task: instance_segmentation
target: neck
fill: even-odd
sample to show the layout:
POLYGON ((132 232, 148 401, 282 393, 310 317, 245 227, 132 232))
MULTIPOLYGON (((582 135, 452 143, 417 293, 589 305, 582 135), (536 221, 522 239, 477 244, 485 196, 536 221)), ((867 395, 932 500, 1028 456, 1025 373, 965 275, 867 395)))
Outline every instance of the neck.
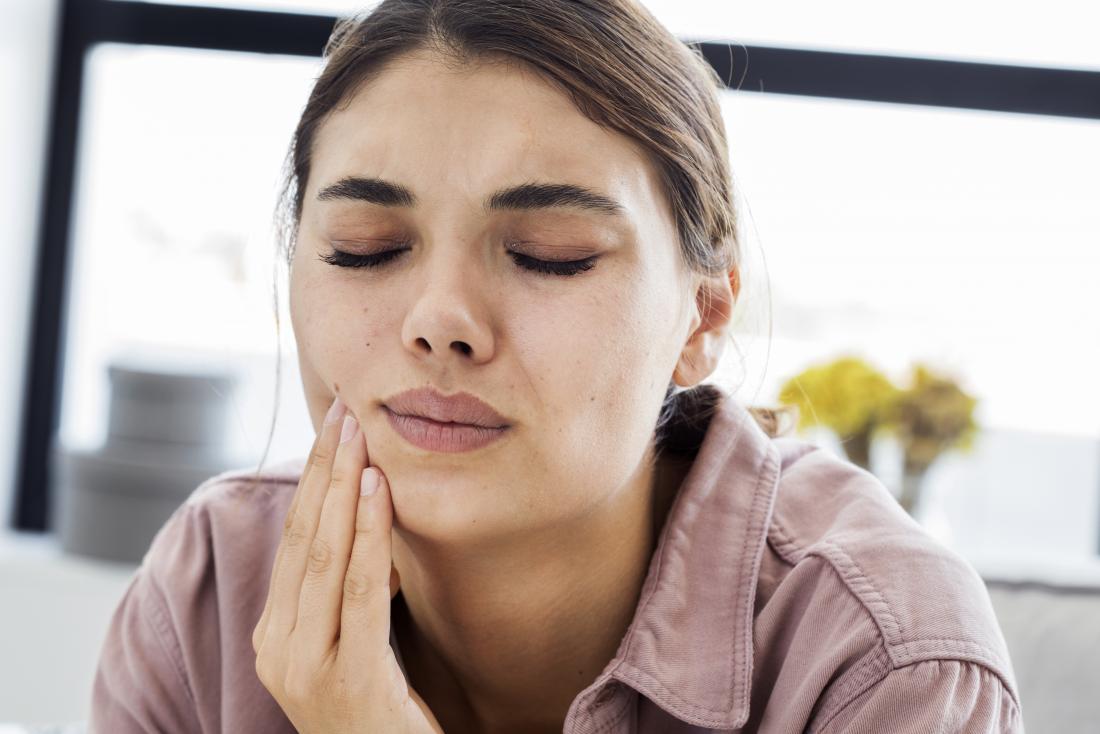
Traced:
POLYGON ((632 478, 630 487, 572 526, 525 537, 523 543, 489 552, 409 542, 394 533, 394 561, 401 575, 400 605, 395 603, 394 629, 410 681, 449 734, 519 731, 561 731, 568 709, 577 694, 594 681, 614 657, 633 617, 657 538, 691 461, 661 459, 649 462, 632 478))

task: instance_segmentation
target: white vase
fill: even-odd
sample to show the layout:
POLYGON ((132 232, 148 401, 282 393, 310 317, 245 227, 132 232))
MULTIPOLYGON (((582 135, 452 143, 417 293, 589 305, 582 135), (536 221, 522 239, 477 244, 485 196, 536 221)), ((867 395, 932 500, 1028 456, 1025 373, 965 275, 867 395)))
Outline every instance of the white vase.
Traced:
POLYGON ((915 519, 919 516, 925 503, 925 480, 926 472, 915 472, 903 471, 901 478, 901 491, 898 497, 899 504, 915 519))

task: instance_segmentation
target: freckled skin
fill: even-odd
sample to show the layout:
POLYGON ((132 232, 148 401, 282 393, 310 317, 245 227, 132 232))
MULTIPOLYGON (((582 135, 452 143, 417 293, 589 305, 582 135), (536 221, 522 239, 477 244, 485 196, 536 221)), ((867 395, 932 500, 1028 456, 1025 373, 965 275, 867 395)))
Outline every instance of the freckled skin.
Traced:
MULTIPOLYGON (((699 314, 696 277, 681 264, 673 219, 655 169, 640 145, 583 117, 564 94, 529 70, 509 63, 449 69, 424 52, 396 60, 326 119, 318 133, 290 278, 290 306, 305 394, 316 429, 337 392, 362 423, 371 462, 387 475, 394 504, 393 555, 411 620, 397 630, 415 685, 449 732, 474 723, 531 731, 559 729, 570 701, 614 654, 636 602, 654 537, 653 516, 680 479, 657 475, 651 437, 669 379, 691 385, 711 374, 723 348, 717 333, 729 316, 699 314), (379 404, 399 392, 426 384, 446 394, 467 390, 489 403, 513 425, 504 439, 474 452, 449 454, 420 451, 393 432, 379 404), (583 185, 613 197, 627 208, 624 220, 614 225, 598 214, 577 212, 484 212, 480 202, 498 188, 532 181, 583 185), (349 175, 375 176, 407 186, 419 199, 416 208, 381 207, 360 202, 315 200, 319 189, 349 175), (376 270, 341 268, 322 261, 336 239, 366 242, 364 251, 379 252, 407 239, 410 250, 376 270), (523 241, 533 258, 565 260, 600 255, 593 269, 568 278, 523 270, 505 251, 509 241, 523 241)), ((728 296, 728 281, 711 285, 728 296)))

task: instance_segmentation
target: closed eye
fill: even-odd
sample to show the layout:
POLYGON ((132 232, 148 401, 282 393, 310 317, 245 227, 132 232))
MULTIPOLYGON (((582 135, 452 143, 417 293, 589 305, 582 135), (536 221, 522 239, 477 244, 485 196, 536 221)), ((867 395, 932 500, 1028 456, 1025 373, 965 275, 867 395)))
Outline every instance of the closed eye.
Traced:
MULTIPOLYGON (((598 255, 574 261, 549 261, 537 259, 514 251, 508 252, 517 265, 527 270, 544 274, 562 276, 573 276, 591 269, 595 266, 598 255)), ((394 260, 410 248, 405 247, 366 255, 355 254, 334 249, 328 254, 319 256, 322 261, 335 266, 347 268, 378 268, 394 260)))

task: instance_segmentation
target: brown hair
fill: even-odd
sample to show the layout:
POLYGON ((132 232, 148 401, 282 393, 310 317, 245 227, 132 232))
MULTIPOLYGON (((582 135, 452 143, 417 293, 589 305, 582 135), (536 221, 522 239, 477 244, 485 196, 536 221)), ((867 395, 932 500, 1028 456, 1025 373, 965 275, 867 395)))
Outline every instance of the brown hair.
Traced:
MULTIPOLYGON (((315 135, 328 114, 397 57, 421 48, 437 52, 441 60, 458 67, 471 61, 520 60, 560 88, 589 119, 638 141, 652 158, 674 215, 681 256, 691 271, 711 276, 727 274, 742 264, 726 139, 717 93, 725 85, 699 52, 675 37, 644 8, 632 0, 383 0, 376 7, 339 21, 323 51, 325 61, 300 118, 287 157, 278 217, 281 253, 288 263, 292 261, 315 135)), ((721 395, 712 385, 701 384, 687 390, 670 382, 656 427, 658 446, 669 447, 704 428, 721 395)), ((749 407, 758 425, 770 436, 782 435, 780 420, 787 410, 749 407)))

